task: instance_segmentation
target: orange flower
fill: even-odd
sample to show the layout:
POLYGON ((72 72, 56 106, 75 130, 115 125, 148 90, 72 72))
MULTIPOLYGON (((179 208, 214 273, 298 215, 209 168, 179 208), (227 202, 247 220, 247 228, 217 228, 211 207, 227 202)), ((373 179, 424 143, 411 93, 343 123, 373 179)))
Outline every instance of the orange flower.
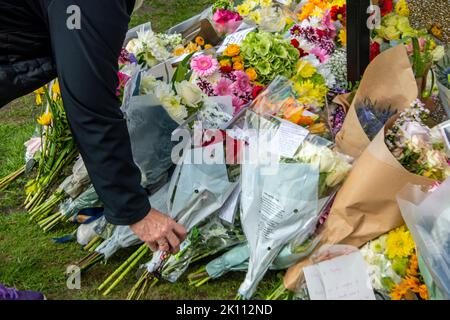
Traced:
POLYGON ((235 44, 230 44, 225 50, 223 54, 228 57, 234 57, 239 55, 240 53, 240 46, 235 44))
POLYGON ((245 68, 243 63, 239 61, 235 62, 234 61, 233 68, 234 70, 238 70, 243 71, 244 69, 245 68))
POLYGON ((211 49, 214 47, 210 44, 206 44, 204 47, 205 50, 211 49))
POLYGON ((205 45, 205 41, 203 37, 199 36, 198 35, 195 39, 195 43, 200 46, 204 46, 205 45))
POLYGON ((256 70, 253 68, 249 68, 245 70, 246 74, 249 76, 250 81, 254 81, 256 80, 258 76, 256 70))
POLYGON ((243 62, 243 58, 239 55, 239 56, 232 57, 233 64, 235 62, 243 62))
POLYGON ((429 298, 428 294, 428 290, 426 286, 427 285, 421 285, 419 288, 418 292, 421 299, 426 300, 430 299, 429 298))
POLYGON ((232 65, 230 60, 228 59, 222 59, 224 60, 220 60, 219 63, 221 67, 231 67, 232 65))

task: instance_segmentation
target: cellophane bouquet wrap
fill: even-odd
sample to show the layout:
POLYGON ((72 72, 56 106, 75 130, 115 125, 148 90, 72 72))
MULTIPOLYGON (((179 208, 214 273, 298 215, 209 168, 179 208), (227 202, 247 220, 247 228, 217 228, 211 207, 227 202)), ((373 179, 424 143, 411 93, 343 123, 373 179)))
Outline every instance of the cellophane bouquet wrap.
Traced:
POLYGON ((430 274, 430 279, 424 276, 431 299, 450 299, 450 238, 449 234, 450 222, 450 179, 448 179, 438 187, 431 190, 422 190, 421 186, 413 185, 408 185, 398 194, 397 198, 401 211, 402 216, 406 223, 413 237, 417 247, 418 253, 424 264, 421 270, 423 275, 430 274))
POLYGON ((137 74, 133 76, 132 81, 129 82, 127 90, 135 90, 130 98, 125 101, 122 108, 125 112, 126 120, 131 143, 133 158, 141 172, 141 184, 146 188, 151 190, 156 186, 163 184, 169 179, 169 171, 173 165, 171 154, 174 144, 171 140, 173 131, 179 126, 169 115, 157 97, 153 93, 143 94, 141 88, 141 82, 144 77, 145 80, 145 74, 136 69, 137 74))
POLYGON ((280 156, 285 151, 277 152, 276 146, 280 144, 280 135, 282 124, 275 122, 248 110, 246 129, 256 130, 256 134, 249 140, 249 148, 254 148, 257 144, 257 151, 248 153, 259 159, 270 159, 265 163, 260 161, 256 163, 247 158, 243 161, 242 168, 241 221, 247 238, 250 250, 249 268, 246 277, 239 290, 239 295, 246 299, 251 298, 255 292, 258 284, 274 260, 286 244, 296 239, 298 244, 303 243, 314 232, 320 216, 320 200, 343 180, 351 167, 346 158, 342 157, 330 149, 330 142, 322 138, 312 135, 304 128, 305 138, 297 150, 290 157, 280 156))

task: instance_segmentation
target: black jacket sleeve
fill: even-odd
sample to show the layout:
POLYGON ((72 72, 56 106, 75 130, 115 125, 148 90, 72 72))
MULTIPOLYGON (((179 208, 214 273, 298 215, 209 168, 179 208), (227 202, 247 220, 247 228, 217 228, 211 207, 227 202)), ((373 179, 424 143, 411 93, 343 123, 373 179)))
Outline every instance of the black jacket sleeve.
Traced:
POLYGON ((120 110, 120 102, 116 95, 118 63, 119 54, 127 31, 134 0, 53 0, 47 8, 48 24, 61 91, 66 111, 72 131, 94 186, 105 207, 105 216, 110 223, 118 225, 128 225, 138 222, 146 216, 150 209, 147 193, 140 185, 141 177, 140 172, 133 160, 129 136, 125 121, 120 110), (80 13, 80 29, 72 29, 75 16, 67 7, 77 5, 80 13))

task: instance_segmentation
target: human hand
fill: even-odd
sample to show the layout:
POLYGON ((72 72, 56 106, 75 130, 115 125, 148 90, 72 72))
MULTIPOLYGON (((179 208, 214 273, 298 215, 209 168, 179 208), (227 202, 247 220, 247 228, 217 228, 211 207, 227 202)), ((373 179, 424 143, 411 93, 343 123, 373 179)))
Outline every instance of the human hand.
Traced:
POLYGON ((143 241, 148 244, 153 251, 160 250, 176 254, 180 249, 181 242, 185 240, 187 233, 185 228, 166 215, 154 209, 151 209, 148 215, 140 221, 130 226, 133 232, 143 241))

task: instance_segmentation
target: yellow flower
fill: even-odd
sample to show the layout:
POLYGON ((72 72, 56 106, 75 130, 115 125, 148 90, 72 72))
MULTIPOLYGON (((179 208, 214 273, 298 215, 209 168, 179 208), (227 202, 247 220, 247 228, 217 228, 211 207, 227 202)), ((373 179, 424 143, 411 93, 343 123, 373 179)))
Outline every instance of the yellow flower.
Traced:
POLYGON ((290 25, 294 23, 294 20, 292 18, 288 17, 287 16, 285 20, 287 25, 290 25))
POLYGON ((54 101, 58 100, 61 96, 60 88, 59 83, 58 81, 55 81, 52 86, 52 100, 54 101))
POLYGON ((43 114, 37 119, 37 121, 38 123, 43 126, 49 126, 51 124, 53 117, 51 112, 47 112, 43 114))
POLYGON ((399 15, 407 17, 409 16, 410 12, 408 5, 406 1, 407 0, 399 0, 396 5, 395 8, 396 13, 399 15))
POLYGON ((42 95, 46 93, 45 92, 44 87, 43 87, 39 89, 34 91, 35 95, 35 100, 36 98, 35 102, 37 106, 38 104, 38 106, 42 104, 42 95))
POLYGON ((199 36, 198 35, 195 39, 195 43, 200 46, 203 46, 205 43, 205 41, 203 37, 199 36))
POLYGON ((308 62, 303 60, 300 60, 297 65, 297 74, 301 76, 303 78, 309 78, 313 76, 316 72, 317 71, 315 67, 308 62))
POLYGON ((185 49, 184 46, 180 45, 178 46, 174 49, 173 54, 175 56, 180 56, 184 54, 185 53, 185 49))
POLYGON ((272 0, 260 0, 260 3, 261 7, 265 7, 265 8, 273 6, 272 5, 272 0))
POLYGON ((251 10, 249 4, 245 3, 242 4, 237 6, 236 8, 239 14, 244 17, 249 15, 251 10))
POLYGON ((233 69, 236 70, 240 70, 240 71, 244 70, 244 64, 242 63, 243 62, 237 61, 233 63, 233 69))
POLYGON ((228 57, 234 57, 240 54, 240 46, 235 44, 230 44, 225 50, 223 54, 228 57))
POLYGON ((251 12, 249 16, 252 21, 253 19, 253 22, 259 25, 260 24, 262 19, 261 20, 261 15, 260 11, 255 11, 251 12))
POLYGON ((205 50, 211 49, 214 47, 210 44, 206 44, 204 47, 205 50))
POLYGON ((230 67, 232 66, 231 61, 227 59, 222 59, 224 60, 220 60, 219 63, 221 67, 230 67))
POLYGON ((254 81, 256 80, 258 76, 256 70, 253 68, 249 68, 245 70, 246 74, 249 76, 250 80, 250 81, 254 81))
POLYGON ((393 259, 397 257, 400 258, 406 258, 411 255, 415 248, 415 244, 413 239, 409 231, 403 226, 389 233, 386 242, 386 254, 389 259, 393 259))
POLYGON ((344 46, 346 46, 347 42, 347 34, 346 29, 341 29, 339 33, 339 39, 340 43, 344 46))
POLYGON ((200 51, 200 47, 195 43, 194 42, 191 42, 186 46, 185 53, 187 53, 189 54, 195 52, 200 51))

